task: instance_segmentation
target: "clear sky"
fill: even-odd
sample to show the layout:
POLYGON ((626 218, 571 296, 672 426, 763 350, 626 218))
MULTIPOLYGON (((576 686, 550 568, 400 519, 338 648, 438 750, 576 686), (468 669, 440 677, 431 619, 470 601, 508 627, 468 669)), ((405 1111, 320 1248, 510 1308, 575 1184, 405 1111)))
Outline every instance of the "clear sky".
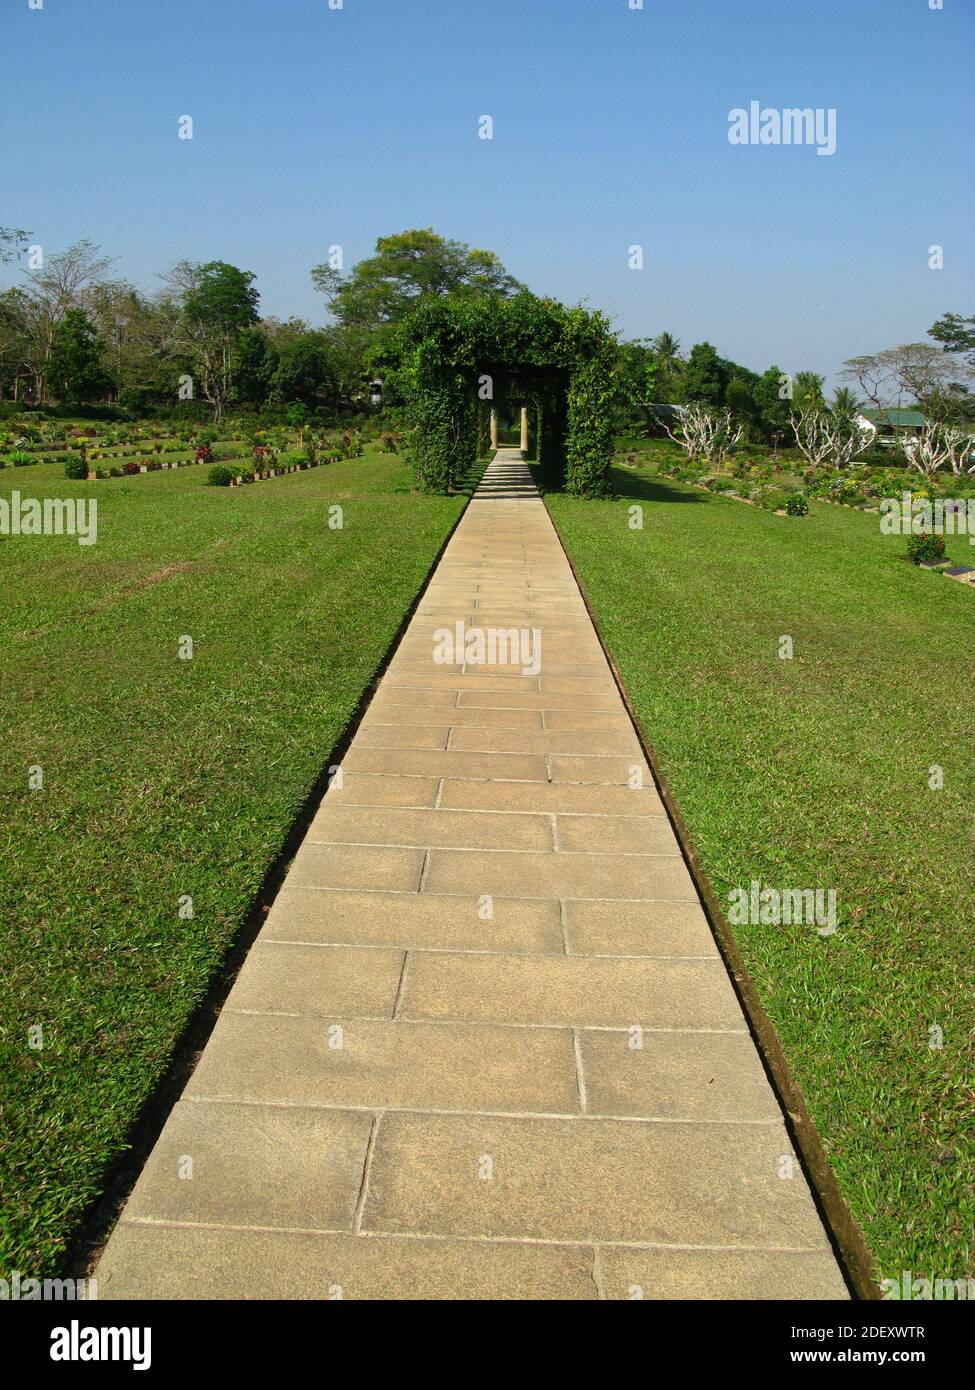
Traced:
POLYGON ((627 338, 669 329, 687 346, 703 338, 751 368, 816 369, 831 379, 845 357, 918 339, 944 310, 975 311, 971 145, 974 0, 854 0, 647 0, 633 11, 628 0, 341 0, 195 0, 42 0, 1 1, 0 224, 24 226, 49 253, 86 236, 118 258, 117 273, 148 289, 157 273, 178 259, 224 259, 256 273, 264 313, 324 318, 307 273, 333 243, 343 246, 347 266, 372 251, 376 237, 418 225, 493 251, 535 291, 606 308, 627 338), (836 108, 837 150, 827 158, 807 146, 732 146, 728 112, 756 100, 764 107, 836 108), (643 245, 645 269, 627 269, 628 248, 643 245), (944 270, 928 269, 930 245, 944 246, 944 270), (182 115, 194 118, 193 141, 176 138, 182 115), (480 116, 494 118, 494 140, 478 139, 480 116))

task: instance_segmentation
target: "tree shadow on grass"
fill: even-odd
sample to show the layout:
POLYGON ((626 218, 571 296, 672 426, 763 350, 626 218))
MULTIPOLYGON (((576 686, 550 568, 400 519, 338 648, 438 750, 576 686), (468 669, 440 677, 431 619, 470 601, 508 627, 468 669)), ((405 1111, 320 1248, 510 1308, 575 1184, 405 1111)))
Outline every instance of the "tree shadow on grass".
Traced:
POLYGON ((615 496, 671 504, 703 503, 708 499, 704 493, 675 484, 659 476, 645 472, 613 467, 609 476, 615 496))
POLYGON ((470 498, 478 486, 491 459, 483 458, 478 460, 468 469, 455 479, 452 489, 452 495, 463 495, 470 498))
MULTIPOLYGON (((628 499, 669 504, 703 503, 708 499, 703 493, 691 490, 648 472, 621 468, 614 466, 609 473, 613 499, 628 499)), ((565 493, 564 478, 548 476, 535 465, 528 464, 541 493, 565 493)))

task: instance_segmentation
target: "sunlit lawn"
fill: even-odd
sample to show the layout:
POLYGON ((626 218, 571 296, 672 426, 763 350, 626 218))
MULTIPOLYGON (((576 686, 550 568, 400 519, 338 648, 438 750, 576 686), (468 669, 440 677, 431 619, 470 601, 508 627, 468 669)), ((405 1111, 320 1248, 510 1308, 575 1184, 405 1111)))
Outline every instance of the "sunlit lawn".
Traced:
MULTIPOLYGON (((975 1195, 975 910, 972 899, 975 876, 975 592, 904 561, 905 539, 881 536, 877 517, 813 502, 809 518, 785 518, 641 472, 616 468, 617 501, 585 504, 554 493, 546 499, 721 902, 736 886, 833 887, 838 897, 839 931, 828 937, 807 926, 739 926, 734 932, 802 1087, 847 1198, 873 1246, 883 1275, 971 1276, 975 1195), (644 507, 644 530, 629 529, 629 507, 644 507), (780 636, 793 638, 793 660, 779 659, 780 636), (943 790, 928 787, 934 766, 943 768, 943 790)), ((975 563, 965 536, 947 544, 955 563, 975 563)))
POLYGON ((14 1268, 33 1276, 52 1271, 206 986, 421 584, 465 499, 410 496, 409 472, 399 458, 371 455, 233 490, 205 488, 201 468, 71 484, 55 464, 0 471, 0 494, 97 498, 98 544, 81 548, 72 537, 0 537, 3 608, 2 864, 4 925, 0 993, 2 1128, 0 1132, 0 1275, 14 1268), (43 790, 28 790, 30 766, 42 768, 43 790), (344 508, 341 530, 326 524, 333 503, 344 508), (179 660, 180 638, 192 637, 192 660, 179 660), (192 920, 178 915, 183 895, 192 897, 192 920), (33 1026, 43 1029, 43 1048, 28 1046, 33 1026))

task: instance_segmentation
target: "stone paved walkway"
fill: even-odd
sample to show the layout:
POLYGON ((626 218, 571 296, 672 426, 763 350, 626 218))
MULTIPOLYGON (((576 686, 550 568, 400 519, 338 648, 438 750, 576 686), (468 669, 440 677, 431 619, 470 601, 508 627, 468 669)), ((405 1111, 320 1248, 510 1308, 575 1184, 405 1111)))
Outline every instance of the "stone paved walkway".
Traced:
POLYGON ((798 1163, 767 1080, 569 566, 519 453, 500 450, 457 530, 346 755, 342 788, 329 790, 192 1076, 145 1167, 97 1268, 99 1297, 498 1298, 846 1297, 843 1283, 798 1163), (525 675, 518 666, 434 664, 434 631, 455 626, 541 629, 541 672, 525 675), (630 789, 633 767, 644 769, 645 789, 630 789))

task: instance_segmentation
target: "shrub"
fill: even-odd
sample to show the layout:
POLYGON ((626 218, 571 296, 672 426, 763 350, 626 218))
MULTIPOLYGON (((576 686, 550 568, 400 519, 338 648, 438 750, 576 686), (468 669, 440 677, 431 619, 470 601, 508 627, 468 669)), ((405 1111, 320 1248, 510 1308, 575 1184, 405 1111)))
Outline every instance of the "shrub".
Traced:
POLYGON ((363 452, 362 444, 358 431, 352 430, 347 430, 343 433, 342 440, 341 449, 343 457, 349 459, 357 458, 361 456, 363 452))
POLYGON ((308 465, 309 457, 307 451, 297 450, 285 453, 282 457, 281 462, 282 467, 303 466, 308 465))
POLYGON ((228 467, 221 465, 217 465, 210 468, 205 479, 205 485, 216 487, 230 487, 235 474, 228 467))
POLYGON ((800 493, 792 493, 787 498, 785 504, 785 508, 788 515, 793 516, 805 516, 809 514, 809 510, 808 503, 805 496, 800 493))
POLYGON ((31 465, 37 461, 36 457, 28 451, 20 450, 15 450, 9 456, 9 462, 15 467, 22 467, 31 465))
POLYGON ((396 436, 390 431, 383 431, 380 436, 380 443, 383 451, 387 453, 395 453, 397 444, 396 436))
POLYGON ((135 460, 127 460, 123 466, 123 473, 126 475, 138 474, 140 470, 139 465, 135 460))
POLYGON ((775 511, 785 508, 790 495, 780 488, 776 487, 759 487, 753 494, 753 499, 764 509, 775 511))
POLYGON ((925 533, 911 535, 908 539, 908 556, 914 565, 919 565, 925 562, 939 562, 945 559, 945 541, 943 536, 939 534, 929 536, 925 533))
POLYGON ((82 458, 72 458, 67 461, 64 468, 65 477, 72 480, 85 480, 88 475, 88 463, 82 458))
POLYGON ((214 463, 214 453, 210 444, 205 444, 196 449, 196 459, 197 463, 214 463))
POLYGON ((717 475, 707 480, 707 485, 714 493, 723 493, 734 492, 736 489, 736 480, 732 477, 728 475, 717 475))

